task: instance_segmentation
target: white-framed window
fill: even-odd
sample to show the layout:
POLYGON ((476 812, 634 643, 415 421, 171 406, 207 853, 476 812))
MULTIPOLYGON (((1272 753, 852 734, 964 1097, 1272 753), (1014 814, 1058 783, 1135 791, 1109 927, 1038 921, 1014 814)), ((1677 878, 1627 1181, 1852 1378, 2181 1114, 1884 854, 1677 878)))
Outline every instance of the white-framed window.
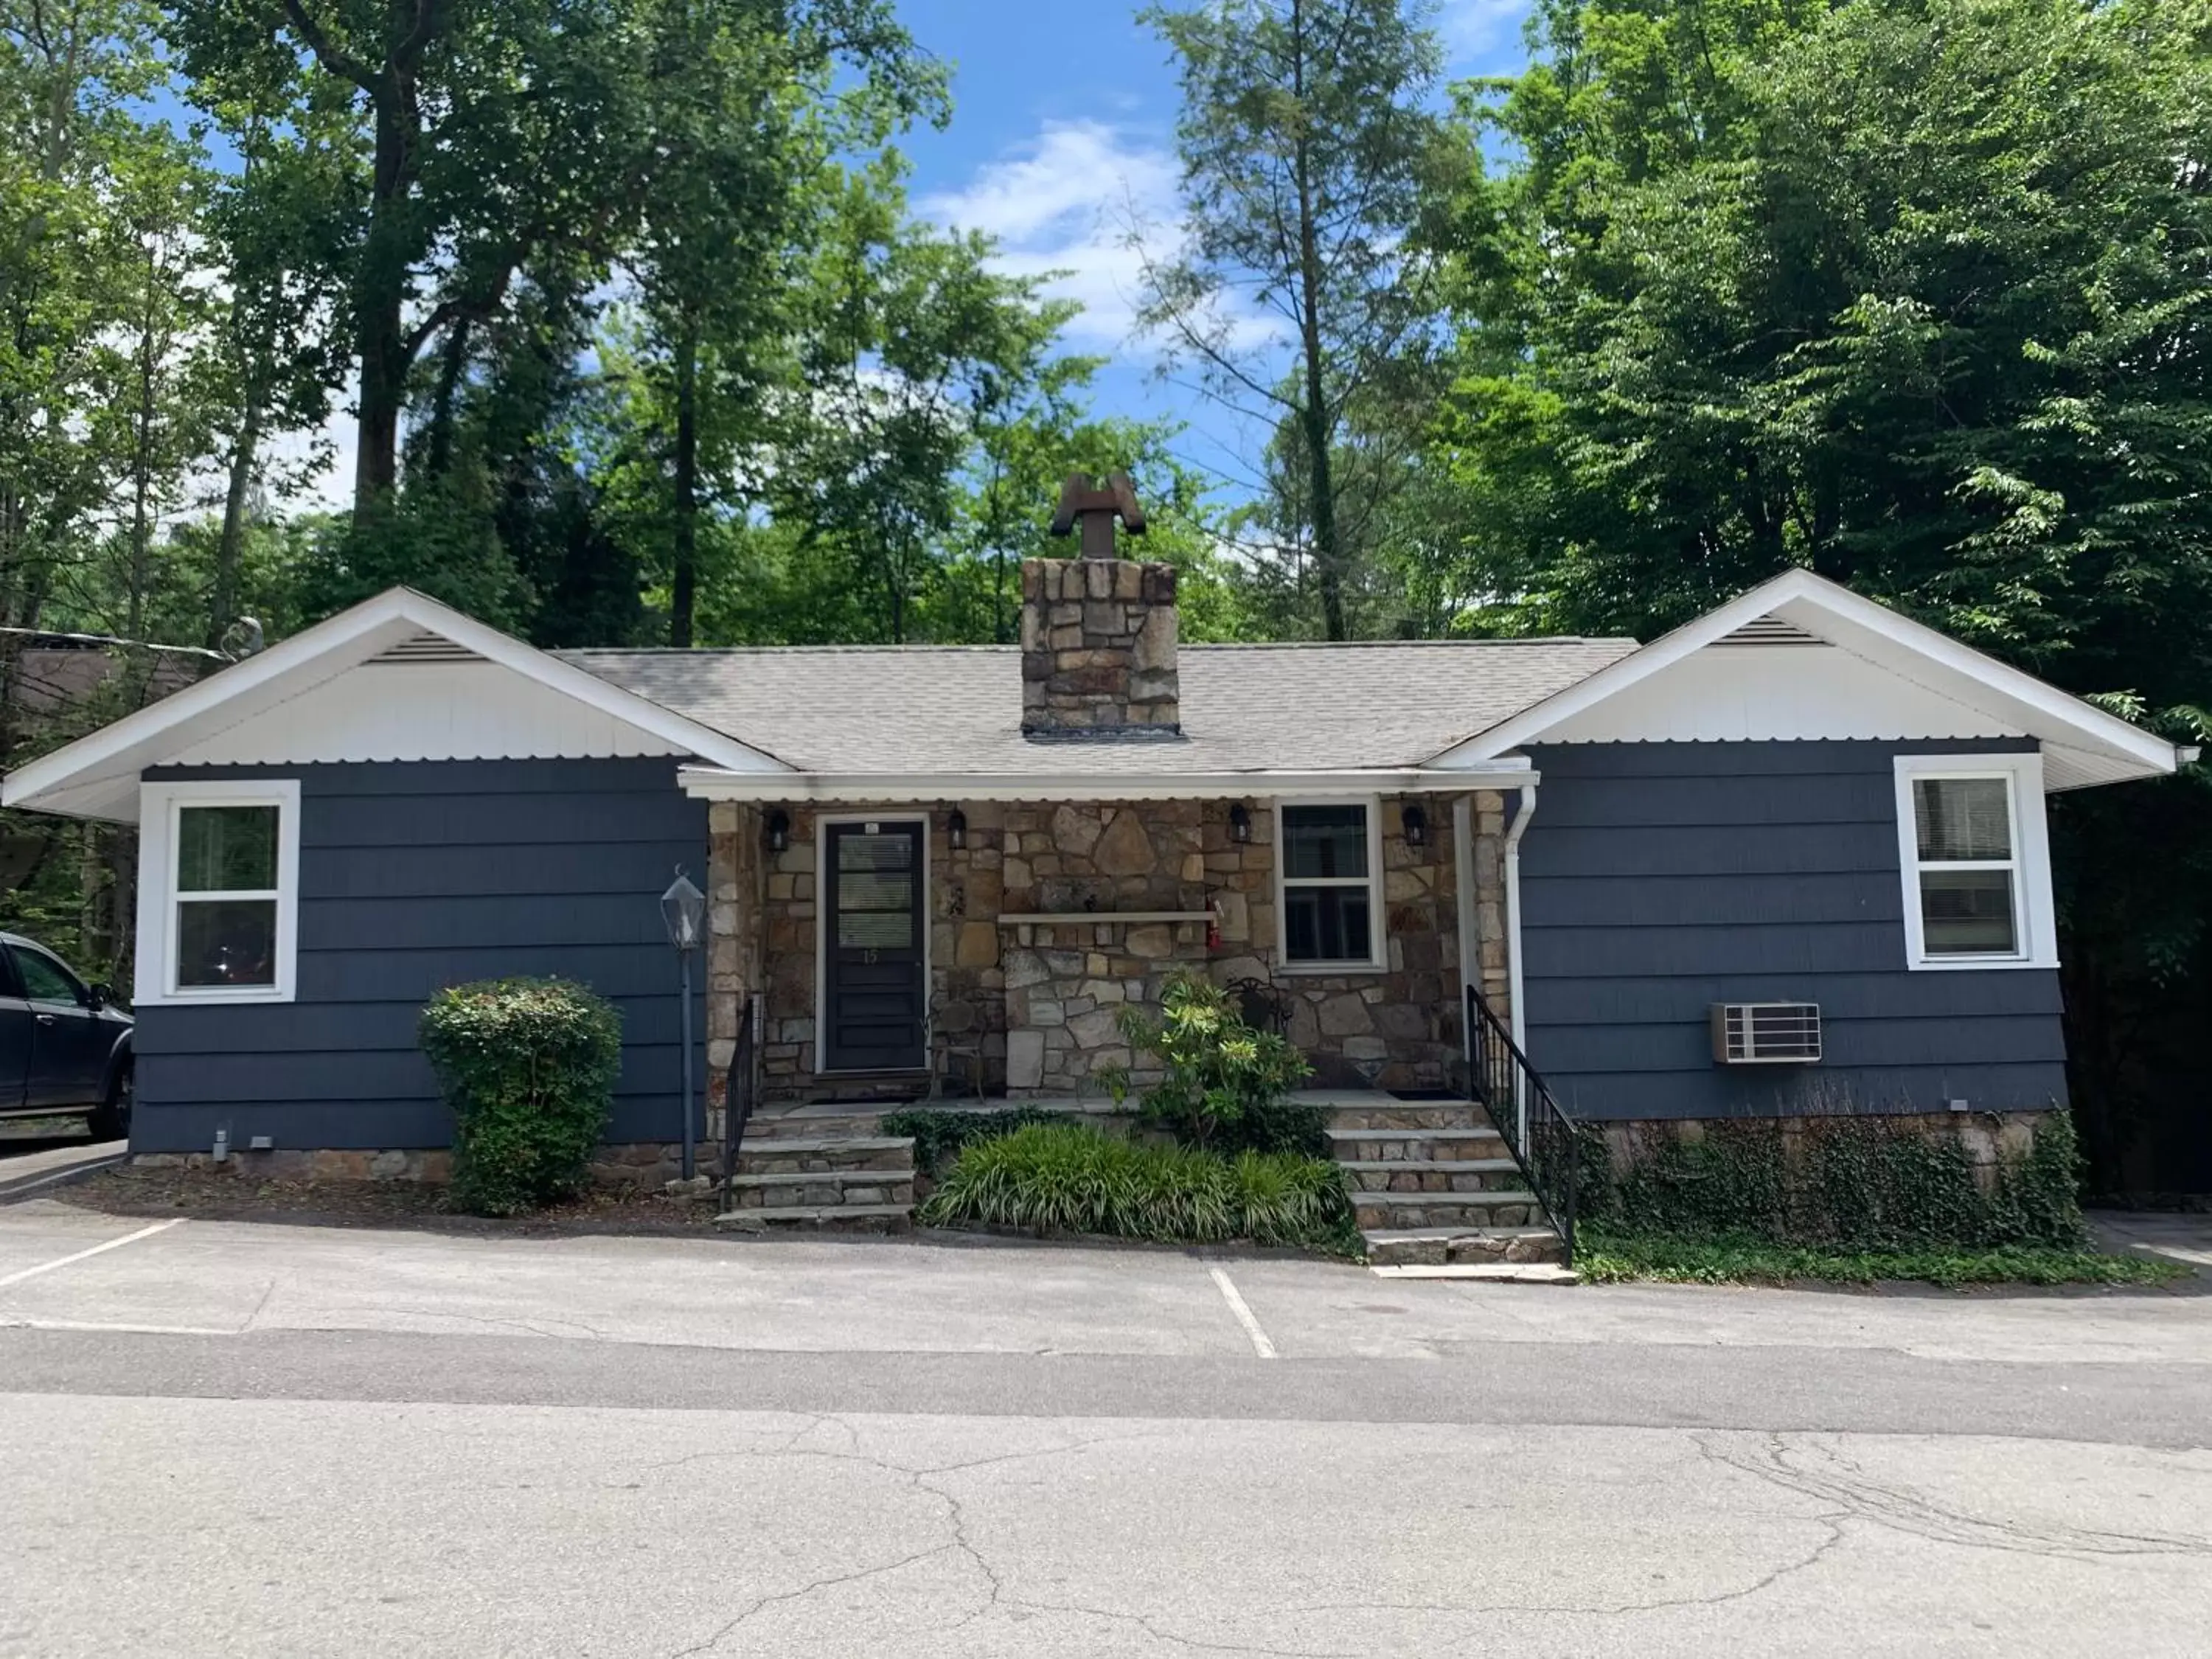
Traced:
POLYGON ((1384 966, 1384 925, 1379 803, 1373 797, 1281 800, 1277 803, 1277 890, 1281 960, 1287 970, 1315 972, 1376 970, 1384 966))
POLYGON ((295 993, 300 797, 297 780, 223 780, 143 784, 141 787, 139 936, 135 1002, 142 1006, 174 1003, 291 1001, 295 993))
POLYGON ((2009 754, 1989 756, 1934 755, 1899 756, 1894 761, 1907 964, 1914 969, 2056 967, 2057 953, 2040 755, 2009 754))

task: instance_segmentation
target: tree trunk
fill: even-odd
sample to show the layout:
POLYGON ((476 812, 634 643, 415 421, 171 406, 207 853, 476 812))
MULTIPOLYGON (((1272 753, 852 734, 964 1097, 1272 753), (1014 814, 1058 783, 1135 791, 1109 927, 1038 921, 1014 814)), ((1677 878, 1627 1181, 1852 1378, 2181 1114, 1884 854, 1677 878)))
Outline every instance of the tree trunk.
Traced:
POLYGON ((410 266, 402 225, 411 179, 410 118, 413 98, 386 94, 374 100, 375 138, 371 220, 354 296, 356 353, 359 363, 358 428, 354 515, 356 528, 384 510, 397 487, 398 432, 411 355, 403 320, 410 266))
POLYGON ((677 647, 689 647, 693 642, 696 576, 697 481, 697 385, 698 331, 696 324, 687 322, 678 345, 676 368, 676 432, 674 465, 674 529, 669 643, 677 647))
MULTIPOLYGON (((1347 638, 1343 599, 1343 574, 1336 517, 1319 311, 1320 261, 1310 181, 1310 147, 1302 125, 1295 149, 1299 252, 1299 305, 1304 393, 1299 412, 1301 431, 1308 454, 1309 512, 1314 540, 1316 571, 1321 595, 1325 639, 1340 641, 1347 638)), ((1297 0, 1292 8, 1293 93, 1303 120, 1304 0, 1297 0)))
POLYGON ((239 605, 240 572, 247 504, 254 471, 261 415, 258 397, 250 393, 231 457, 206 640, 209 648, 216 648, 236 617, 239 605))
POLYGON ((135 415, 132 466, 133 504, 125 635, 132 640, 142 638, 151 530, 149 508, 155 375, 157 255, 149 243, 147 257, 138 369, 138 405, 135 415))
POLYGON ((423 455, 424 475, 432 479, 446 477, 451 466, 455 422, 455 405, 462 377, 465 369, 471 337, 469 318, 463 314, 451 322, 441 353, 438 380, 423 455))

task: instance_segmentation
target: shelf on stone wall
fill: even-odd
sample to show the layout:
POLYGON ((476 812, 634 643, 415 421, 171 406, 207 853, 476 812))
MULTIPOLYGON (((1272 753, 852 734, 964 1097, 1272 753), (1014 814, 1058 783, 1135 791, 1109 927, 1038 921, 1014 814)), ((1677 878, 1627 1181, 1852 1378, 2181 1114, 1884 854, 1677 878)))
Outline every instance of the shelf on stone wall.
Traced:
POLYGON ((1163 911, 1074 911, 1048 913, 1008 913, 995 918, 1000 926, 1030 925, 1146 924, 1208 921, 1213 915, 1210 910, 1163 911))

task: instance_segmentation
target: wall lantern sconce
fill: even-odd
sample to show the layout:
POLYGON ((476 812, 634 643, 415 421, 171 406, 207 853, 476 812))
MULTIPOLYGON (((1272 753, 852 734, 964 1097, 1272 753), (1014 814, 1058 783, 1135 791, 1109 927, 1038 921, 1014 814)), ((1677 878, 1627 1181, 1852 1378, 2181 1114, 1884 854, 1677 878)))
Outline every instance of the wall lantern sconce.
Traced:
POLYGON ((1403 809, 1401 816, 1403 838, 1409 846, 1422 847, 1426 844, 1428 826, 1425 811, 1419 805, 1409 803, 1403 809))
POLYGON ((787 849, 789 841, 790 820, 787 814, 780 809, 771 812, 767 822, 766 833, 767 845, 769 852, 780 854, 787 849))
POLYGON ((1231 840, 1239 843, 1248 843, 1251 839, 1252 827, 1250 812, 1244 804, 1237 803, 1230 807, 1229 826, 1231 840))
POLYGON ((947 818, 947 830, 949 847, 954 850, 964 849, 967 843, 967 821, 963 811, 956 808, 947 818))

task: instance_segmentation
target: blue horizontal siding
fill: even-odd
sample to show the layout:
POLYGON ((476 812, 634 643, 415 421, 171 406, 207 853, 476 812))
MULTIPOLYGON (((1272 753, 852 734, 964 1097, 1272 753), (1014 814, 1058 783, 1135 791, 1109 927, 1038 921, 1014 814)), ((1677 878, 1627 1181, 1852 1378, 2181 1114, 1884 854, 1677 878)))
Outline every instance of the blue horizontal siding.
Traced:
POLYGON ((2030 742, 1655 744, 1542 746, 1533 757, 1545 780, 1522 854, 1522 936, 1529 1055, 1567 1107, 1596 1117, 1714 1116, 1826 1109, 1929 1109, 1965 1097, 1978 1109, 2039 1107, 2065 1097, 2057 975, 2045 969, 1907 971, 1893 761, 1897 753, 1984 753, 2033 749, 2030 742), (1824 1060, 1813 1067, 1723 1067, 1711 1060, 1708 1012, 1714 1001, 1814 1001, 1824 1012, 1824 1060))
MULTIPOLYGON (((703 885, 708 854, 706 808, 677 789, 674 759, 399 763, 258 768, 161 769, 148 778, 297 777, 302 786, 297 997, 290 1005, 149 1007, 139 1013, 133 1146, 155 1152, 203 1148, 225 1127, 236 1145, 265 1133, 281 1147, 378 1148, 447 1145, 452 1122, 415 1037, 422 1006, 443 987, 495 976, 562 975, 611 999, 623 1014, 623 1049, 610 1139, 670 1139, 680 1133, 681 1012, 676 966, 657 902, 680 863, 703 885)), ((695 1074, 703 1077, 703 965, 695 963, 695 1074)))

